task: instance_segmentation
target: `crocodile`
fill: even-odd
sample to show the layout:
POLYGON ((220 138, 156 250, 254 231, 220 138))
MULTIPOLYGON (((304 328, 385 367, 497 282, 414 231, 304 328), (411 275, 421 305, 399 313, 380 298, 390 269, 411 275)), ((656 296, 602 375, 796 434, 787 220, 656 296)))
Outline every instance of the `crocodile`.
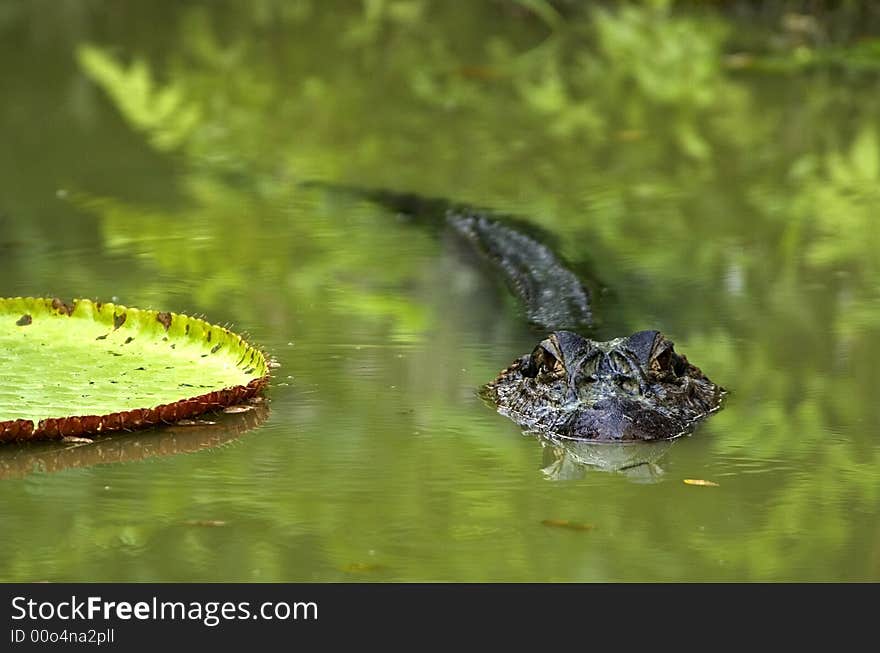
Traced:
POLYGON ((525 431, 554 439, 610 443, 670 440, 691 432, 699 421, 720 408, 725 391, 674 349, 674 343, 657 330, 645 330, 607 341, 597 341, 576 332, 592 328, 591 295, 582 281, 548 245, 537 229, 521 219, 444 200, 380 189, 368 189, 318 184, 354 194, 396 212, 400 217, 448 227, 493 263, 519 301, 530 324, 546 333, 530 353, 518 357, 478 392, 487 403, 518 424, 525 431))

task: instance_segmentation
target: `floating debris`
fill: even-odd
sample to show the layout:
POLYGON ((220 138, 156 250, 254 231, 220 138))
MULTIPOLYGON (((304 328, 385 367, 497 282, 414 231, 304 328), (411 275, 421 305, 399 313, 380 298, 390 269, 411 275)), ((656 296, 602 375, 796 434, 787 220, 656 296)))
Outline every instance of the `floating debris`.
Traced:
POLYGON ((94 442, 94 440, 89 438, 72 436, 66 436, 61 439, 62 443, 75 444, 90 444, 94 442))
POLYGON ((684 479, 683 482, 688 485, 700 486, 709 487, 719 487, 719 484, 712 481, 701 479, 684 479))

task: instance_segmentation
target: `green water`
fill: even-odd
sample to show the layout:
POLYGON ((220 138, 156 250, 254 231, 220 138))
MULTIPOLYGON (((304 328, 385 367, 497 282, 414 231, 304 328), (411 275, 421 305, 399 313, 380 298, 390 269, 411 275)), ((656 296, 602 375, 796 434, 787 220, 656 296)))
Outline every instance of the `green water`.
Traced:
MULTIPOLYGON (((0 449, 0 580, 306 581, 880 580, 880 257, 880 89, 875 72, 830 66, 745 66, 743 29, 720 17, 637 7, 615 13, 544 7, 540 18, 518 3, 364 2, 261 2, 250 3, 76 3, 4 2, 0 11, 0 294, 98 298, 141 307, 196 313, 245 333, 277 359, 268 412, 220 417, 214 427, 175 427, 74 448, 13 446, 0 449), (538 340, 503 287, 448 238, 349 197, 296 185, 309 178, 448 197, 517 214, 546 229, 595 293, 596 339, 657 327, 730 394, 723 410, 671 446, 629 453, 546 448, 480 402, 475 389, 538 340), (546 525, 548 519, 590 524, 583 531, 546 525), (687 486, 683 479, 711 479, 718 487, 687 486), (629 454, 647 463, 622 472, 629 454)), ((798 62, 813 44, 773 24, 766 37, 798 62)))

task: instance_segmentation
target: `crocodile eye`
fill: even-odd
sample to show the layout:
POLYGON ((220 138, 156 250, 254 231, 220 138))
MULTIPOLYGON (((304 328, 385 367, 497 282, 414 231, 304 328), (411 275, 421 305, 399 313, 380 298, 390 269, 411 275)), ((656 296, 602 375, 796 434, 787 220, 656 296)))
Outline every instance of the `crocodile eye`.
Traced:
POLYGON ((656 355, 651 362, 651 370, 655 372, 663 372, 672 373, 675 377, 682 376, 685 372, 687 367, 684 359, 676 354, 671 346, 665 348, 656 355))
POLYGON ((672 358, 672 351, 668 347, 657 354, 652 362, 652 368, 653 368, 659 371, 667 371, 671 368, 672 358))
POLYGON ((564 369, 562 364, 555 356, 542 346, 538 346, 532 353, 529 366, 529 372, 533 371, 532 377, 538 374, 552 374, 560 372, 564 369))

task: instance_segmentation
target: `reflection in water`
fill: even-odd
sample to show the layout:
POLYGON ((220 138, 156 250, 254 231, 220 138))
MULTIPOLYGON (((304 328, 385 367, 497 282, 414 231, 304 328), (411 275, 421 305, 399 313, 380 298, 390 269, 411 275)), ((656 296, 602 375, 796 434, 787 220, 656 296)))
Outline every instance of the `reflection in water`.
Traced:
POLYGON ((614 444, 566 439, 552 439, 539 437, 544 451, 543 472, 546 477, 553 480, 573 480, 583 478, 590 469, 622 473, 634 482, 651 483, 659 481, 664 472, 662 468, 657 462, 672 445, 674 441, 670 440, 614 444))
POLYGON ((162 457, 211 449, 231 442, 265 422, 271 410, 265 402, 253 406, 253 410, 234 414, 218 414, 209 421, 196 422, 191 425, 176 425, 99 438, 90 443, 38 442, 6 445, 0 448, 0 479, 20 478, 35 473, 48 473, 103 464, 139 461, 155 457, 162 457))

